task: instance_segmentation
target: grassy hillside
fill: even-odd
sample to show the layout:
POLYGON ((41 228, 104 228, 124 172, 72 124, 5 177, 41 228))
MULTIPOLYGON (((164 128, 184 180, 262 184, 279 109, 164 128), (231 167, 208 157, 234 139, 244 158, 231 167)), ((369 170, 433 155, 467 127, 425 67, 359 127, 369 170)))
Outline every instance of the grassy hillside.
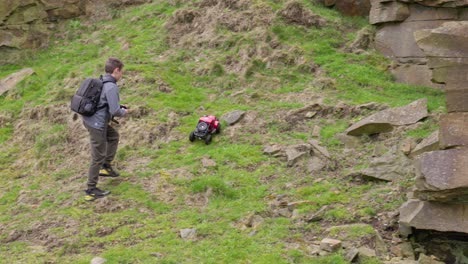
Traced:
MULTIPOLYGON (((371 110, 354 115, 332 112, 328 115, 287 122, 291 112, 316 102, 337 109, 338 104, 347 107, 370 102, 391 106, 401 106, 420 98, 428 98, 429 111, 434 114, 444 111, 442 92, 427 88, 394 83, 387 70, 388 60, 370 50, 361 54, 347 53, 343 50, 356 36, 358 30, 369 26, 365 18, 349 18, 305 0, 298 2, 317 19, 314 25, 302 25, 282 15, 291 4, 281 0, 205 1, 155 1, 151 4, 113 11, 113 20, 90 23, 86 19, 69 21, 56 35, 50 47, 17 64, 0 66, 0 78, 26 67, 32 67, 37 73, 0 98, 0 239, 0 262, 11 263, 89 263, 94 256, 104 257, 111 263, 345 263, 343 251, 320 257, 312 252, 311 245, 325 237, 337 237, 355 245, 367 245, 376 230, 383 231, 374 221, 379 214, 396 210, 403 201, 412 179, 394 184, 357 180, 346 176, 354 169, 368 166, 372 150, 380 142, 363 137, 355 155, 345 154, 343 145, 335 136, 354 122, 370 114, 371 110), (120 84, 122 102, 134 109, 136 114, 120 124, 121 142, 116 162, 122 176, 116 179, 101 179, 100 186, 113 192, 109 197, 90 203, 83 200, 89 156, 88 136, 80 121, 68 109, 69 99, 84 78, 102 74, 103 64, 109 56, 117 56, 126 63, 124 77, 120 84), (288 168, 284 159, 263 154, 263 147, 274 144, 286 146, 308 142, 316 125, 321 128, 318 140, 331 152, 332 160, 319 173, 308 173, 303 163, 288 168), (187 136, 194 128, 199 117, 206 114, 222 115, 233 110, 246 110, 246 115, 238 125, 227 127, 207 146, 201 141, 190 143, 187 136), (309 222, 279 214, 273 205, 281 201, 310 201, 297 206, 295 214, 307 215, 329 205, 321 221, 309 222), (196 238, 186 241, 179 236, 179 229, 197 228, 196 238), (353 223, 365 223, 344 231, 333 227, 353 223), (214 160, 215 166, 203 166, 202 160, 214 160)), ((423 138, 436 129, 434 120, 429 118, 414 129, 404 132, 403 137, 423 138)), ((380 263, 377 258, 364 259, 360 263, 380 263)))

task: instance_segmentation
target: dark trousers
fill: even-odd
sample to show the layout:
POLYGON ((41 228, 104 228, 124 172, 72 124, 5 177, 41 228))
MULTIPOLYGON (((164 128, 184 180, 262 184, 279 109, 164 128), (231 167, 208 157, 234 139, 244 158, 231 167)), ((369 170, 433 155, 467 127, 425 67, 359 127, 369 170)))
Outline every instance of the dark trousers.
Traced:
POLYGON ((89 168, 88 179, 88 183, 87 181, 88 188, 96 187, 99 179, 99 171, 102 167, 103 164, 110 164, 113 160, 116 154, 117 149, 119 140, 119 133, 112 127, 108 124, 103 130, 99 130, 85 125, 90 135, 91 157, 91 163, 89 168))

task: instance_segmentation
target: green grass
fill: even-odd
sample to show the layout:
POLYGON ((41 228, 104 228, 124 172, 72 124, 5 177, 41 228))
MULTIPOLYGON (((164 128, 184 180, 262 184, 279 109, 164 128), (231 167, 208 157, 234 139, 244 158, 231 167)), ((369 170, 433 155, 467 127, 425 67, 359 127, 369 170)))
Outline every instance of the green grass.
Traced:
MULTIPOLYGON (((273 217, 269 203, 279 194, 291 201, 312 201, 297 207, 299 214, 313 213, 327 204, 323 222, 306 224, 298 228, 319 236, 328 226, 357 222, 362 217, 373 217, 382 212, 397 209, 404 199, 398 196, 385 200, 388 189, 379 189, 379 183, 355 184, 352 179, 341 177, 341 170, 357 165, 345 159, 330 163, 324 171, 311 175, 303 167, 287 167, 283 159, 262 154, 263 147, 275 143, 283 146, 308 142, 315 124, 321 127, 319 141, 335 156, 340 155, 343 145, 334 137, 350 125, 350 118, 319 117, 291 124, 284 121, 287 113, 310 104, 299 94, 310 91, 323 97, 325 104, 334 106, 339 100, 351 105, 373 101, 399 107, 422 97, 428 98, 429 112, 444 112, 443 92, 425 87, 397 84, 386 70, 387 60, 371 51, 361 55, 344 53, 341 48, 355 36, 354 32, 369 25, 364 18, 341 17, 336 11, 303 0, 304 5, 328 21, 327 26, 317 29, 285 24, 282 19, 275 18, 265 34, 266 42, 259 43, 257 31, 234 32, 221 25, 215 32, 226 40, 218 46, 171 47, 165 25, 178 8, 197 8, 188 3, 173 4, 161 1, 111 12, 113 19, 90 24, 83 20, 69 20, 65 26, 67 32, 53 38, 50 47, 17 64, 0 66, 0 78, 26 67, 32 67, 36 73, 20 83, 15 89, 0 97, 0 116, 13 116, 13 121, 0 128, 0 225, 5 226, 0 239, 5 239, 14 229, 38 237, 37 242, 26 236, 0 246, 0 256, 9 262, 38 263, 88 263, 95 256, 102 256, 112 263, 344 263, 343 251, 322 257, 311 256, 305 248, 311 242, 306 234, 296 231, 300 224, 286 217, 273 217), (86 130, 76 130, 68 111, 63 119, 49 114, 31 121, 26 113, 37 111, 45 114, 46 110, 68 105, 70 97, 84 78, 100 76, 105 58, 117 55, 125 64, 123 81, 119 83, 123 104, 149 109, 149 114, 130 120, 121 127, 121 143, 115 160, 123 169, 121 179, 102 179, 99 186, 112 191, 112 196, 89 204, 82 199, 89 159, 86 130), (187 138, 201 115, 214 114, 218 116, 233 110, 246 110, 250 122, 230 127, 223 123, 223 133, 214 136, 211 146, 202 141, 189 142, 187 138), (281 59, 272 64, 254 52, 262 44, 272 53, 269 42, 278 40, 284 49, 279 51, 281 59), (227 62, 248 49, 254 53, 240 72, 230 72, 227 62), (324 77, 335 80, 335 88, 313 87, 314 80, 320 77, 311 72, 311 64, 320 66, 324 77), (254 230, 242 224, 250 214, 260 215, 264 221, 254 230), (178 232, 184 228, 197 228, 196 240, 182 240, 178 232), (203 167, 201 160, 208 157, 217 164, 213 167, 203 167), (152 142, 134 137, 154 135, 152 142), (49 234, 57 245, 52 246, 44 234, 49 234), (171 92, 160 91, 160 86, 170 87, 171 92), (300 59, 304 64, 298 65, 291 62, 300 59), (20 138, 28 138, 29 142, 21 142, 20 138), (290 246, 291 241, 301 246, 290 246), (293 93, 299 96, 287 99, 293 93)), ((423 138, 436 129, 435 121, 428 119, 418 128, 407 133, 408 137, 423 138)), ((284 6, 284 1, 254 0, 256 6, 268 5, 275 13, 284 6)), ((360 227, 346 231, 356 241, 369 235, 369 228, 360 227)), ((372 149, 372 140, 363 140, 364 148, 372 149)), ((362 263, 379 263, 372 258, 362 263)))

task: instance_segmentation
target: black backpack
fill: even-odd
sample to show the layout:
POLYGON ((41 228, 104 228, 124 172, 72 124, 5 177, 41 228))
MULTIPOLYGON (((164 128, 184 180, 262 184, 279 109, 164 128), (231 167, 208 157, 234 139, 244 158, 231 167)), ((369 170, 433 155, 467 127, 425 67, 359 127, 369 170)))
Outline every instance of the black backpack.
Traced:
POLYGON ((99 102, 103 86, 104 83, 113 81, 102 81, 102 75, 99 79, 93 78, 88 78, 82 83, 80 87, 72 98, 70 107, 72 111, 85 116, 91 116, 95 114, 99 110, 107 106, 107 104, 99 108, 97 107, 99 102))

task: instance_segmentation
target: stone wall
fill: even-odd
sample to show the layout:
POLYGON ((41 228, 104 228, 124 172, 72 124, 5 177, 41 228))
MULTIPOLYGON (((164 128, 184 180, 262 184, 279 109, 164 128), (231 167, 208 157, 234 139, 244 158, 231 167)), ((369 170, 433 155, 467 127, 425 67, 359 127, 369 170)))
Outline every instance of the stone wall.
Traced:
POLYGON ((441 88, 445 87, 445 81, 437 75, 441 72, 439 71, 431 72, 432 65, 428 61, 425 54, 416 42, 414 33, 426 29, 434 29, 439 27, 446 22, 453 21, 468 21, 468 0, 453 1, 447 0, 372 0, 369 18, 371 24, 377 25, 378 29, 375 38, 375 45, 376 49, 394 61, 392 69, 397 81, 400 82, 441 88))
MULTIPOLYGON (((439 150, 423 153, 416 159, 416 189, 414 198, 405 203, 400 210, 400 224, 404 233, 408 234, 412 232, 411 229, 424 230, 433 230, 441 232, 453 232, 460 233, 461 240, 468 241, 468 134, 466 127, 468 120, 468 20, 459 22, 445 22, 436 28, 417 31, 414 34, 418 46, 427 58, 427 66, 432 69, 434 78, 446 84, 446 98, 448 113, 440 117, 439 142, 439 150)), ((468 261, 468 251, 462 257, 468 261)), ((467 263, 459 260, 451 263, 467 263)), ((452 254, 452 259, 457 254, 452 254)))

